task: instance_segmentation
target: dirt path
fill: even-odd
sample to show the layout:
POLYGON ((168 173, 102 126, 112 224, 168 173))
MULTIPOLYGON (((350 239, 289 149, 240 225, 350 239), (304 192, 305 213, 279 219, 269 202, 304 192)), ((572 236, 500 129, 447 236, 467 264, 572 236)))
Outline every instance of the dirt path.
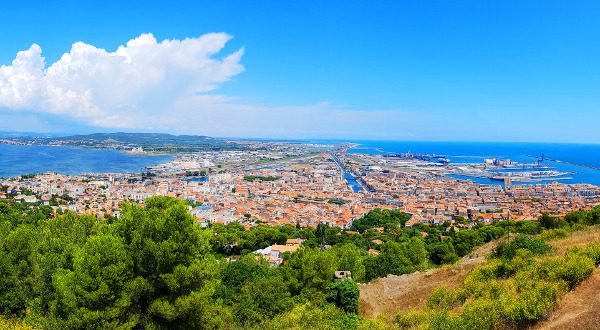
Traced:
POLYGON ((407 311, 424 307, 431 293, 439 286, 458 287, 469 272, 485 261, 485 257, 496 243, 488 243, 460 261, 456 265, 444 267, 423 272, 419 272, 398 276, 388 276, 360 286, 360 312, 362 316, 374 317, 383 313, 392 318, 398 311, 407 311))
POLYGON ((548 319, 540 324, 536 329, 600 329, 600 268, 595 269, 590 278, 583 282, 572 291, 566 294, 548 319))

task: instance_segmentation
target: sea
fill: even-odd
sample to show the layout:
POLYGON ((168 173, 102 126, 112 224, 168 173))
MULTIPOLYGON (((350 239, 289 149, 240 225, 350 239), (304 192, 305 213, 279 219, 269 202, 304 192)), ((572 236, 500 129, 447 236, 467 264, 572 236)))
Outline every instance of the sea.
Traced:
MULTIPOLYGON (((588 183, 600 186, 600 144, 541 143, 503 143, 481 142, 447 142, 373 141, 349 141, 358 144, 357 148, 349 149, 350 153, 382 154, 395 153, 432 154, 444 156, 454 164, 461 163, 483 163, 485 159, 509 159, 521 163, 536 163, 543 155, 544 159, 541 165, 548 166, 552 170, 563 172, 574 172, 565 176, 568 179, 562 180, 549 179, 541 182, 582 183, 588 183)), ((486 184, 502 184, 497 181, 485 178, 478 178, 453 176, 460 179, 467 179, 486 184)))
POLYGON ((62 174, 73 175, 85 173, 132 173, 141 172, 145 167, 170 161, 174 157, 170 156, 138 155, 128 154, 120 151, 58 146, 31 146, 0 144, 0 177, 11 177, 26 174, 30 174, 54 171, 62 174))

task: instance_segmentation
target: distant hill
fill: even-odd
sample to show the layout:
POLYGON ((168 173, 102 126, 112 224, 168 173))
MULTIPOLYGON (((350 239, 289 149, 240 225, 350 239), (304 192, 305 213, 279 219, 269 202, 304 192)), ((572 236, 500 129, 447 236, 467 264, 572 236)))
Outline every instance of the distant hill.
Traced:
POLYGON ((136 133, 118 132, 116 133, 99 133, 62 136, 52 135, 13 134, 7 133, 3 136, 0 132, 0 139, 4 139, 16 144, 41 145, 52 145, 85 147, 103 149, 108 149, 129 150, 140 147, 149 152, 173 153, 178 152, 207 151, 236 150, 243 148, 241 144, 228 140, 206 136, 190 135, 175 135, 163 133, 136 133))
POLYGON ((51 133, 29 132, 7 132, 4 131, 0 132, 0 138, 50 138, 55 137, 62 136, 65 134, 51 133))
POLYGON ((118 132, 116 133, 97 133, 82 135, 72 135, 59 138, 60 140, 67 141, 91 141, 107 143, 117 143, 141 146, 174 145, 185 145, 189 146, 224 143, 227 141, 206 136, 184 135, 174 135, 163 133, 134 133, 118 132))

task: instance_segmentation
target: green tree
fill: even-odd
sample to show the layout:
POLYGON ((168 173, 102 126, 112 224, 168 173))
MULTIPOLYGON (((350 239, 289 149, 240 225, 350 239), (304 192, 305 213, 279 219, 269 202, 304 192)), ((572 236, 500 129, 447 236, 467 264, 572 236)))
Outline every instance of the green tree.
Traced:
POLYGON ((454 247, 448 242, 441 242, 439 243, 433 244, 428 247, 430 260, 435 264, 447 264, 456 262, 459 258, 455 251, 454 247))
POLYGON ((478 231, 472 230, 462 230, 455 234, 454 245, 458 256, 464 256, 470 253, 474 248, 483 244, 484 240, 482 236, 478 231))
POLYGON ((284 279, 289 283, 290 291, 297 294, 303 291, 324 292, 326 287, 333 278, 335 272, 337 267, 337 261, 335 255, 328 251, 322 251, 317 249, 305 248, 300 248, 296 253, 292 254, 281 269, 284 275, 284 279))
POLYGON ((413 263, 406 252, 406 245, 399 243, 390 241, 385 243, 381 247, 381 253, 378 259, 382 274, 392 274, 399 275, 412 272, 416 269, 413 263))
POLYGON ((359 305, 359 289, 357 285, 353 280, 349 279, 345 279, 341 281, 335 281, 329 284, 326 291, 327 295, 327 300, 332 303, 334 303, 338 307, 349 313, 358 313, 359 305))
POLYGON ((363 254, 363 250, 362 250, 352 243, 343 243, 345 244, 335 245, 330 251, 335 254, 338 260, 337 270, 346 270, 351 271, 352 277, 354 280, 359 282, 364 280, 365 276, 365 266, 363 262, 364 257, 363 254))
POLYGON ((263 322, 272 318, 279 314, 289 310, 292 305, 291 296, 286 284, 283 280, 281 276, 274 275, 267 277, 259 277, 247 282, 241 290, 238 297, 236 305, 235 316, 236 320, 241 326, 246 327, 263 322))
POLYGON ((132 295, 126 289, 133 278, 132 261, 126 247, 121 238, 110 234, 91 237, 77 253, 73 262, 74 267, 72 271, 61 270, 54 277, 54 285, 56 292, 56 297, 51 307, 53 314, 59 319, 64 319, 64 324, 70 328, 85 329, 120 328, 132 328, 139 323, 139 313, 132 313, 132 295))

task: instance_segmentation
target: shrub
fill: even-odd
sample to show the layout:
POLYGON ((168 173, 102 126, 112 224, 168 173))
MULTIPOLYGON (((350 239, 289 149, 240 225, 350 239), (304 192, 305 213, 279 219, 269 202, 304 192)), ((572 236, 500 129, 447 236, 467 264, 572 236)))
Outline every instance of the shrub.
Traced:
POLYGON ((594 262, 590 258, 576 254, 571 253, 564 257, 555 257, 542 261, 539 267, 539 271, 545 279, 552 281, 564 281, 569 289, 571 289, 589 276, 594 269, 594 262))
POLYGON ((550 230, 546 230, 541 233, 541 239, 545 241, 549 241, 550 240, 566 238, 569 234, 568 230, 562 229, 548 229, 550 230))
POLYGON ((496 328, 500 321, 501 314, 496 302, 489 299, 478 299, 467 302, 464 306, 463 312, 461 313, 462 323, 462 327, 466 329, 489 329, 496 328))
POLYGON ((434 314, 431 318, 430 323, 430 328, 435 329, 445 329, 449 330, 454 329, 459 329, 463 328, 462 323, 462 319, 458 316, 454 314, 445 311, 434 314))
POLYGON ((328 301, 335 304, 338 307, 349 313, 357 313, 359 308, 359 289, 357 285, 352 279, 346 279, 342 281, 337 281, 333 282, 327 286, 326 291, 328 301))
POLYGON ((517 324, 526 324, 539 319, 551 309, 557 300, 559 291, 559 288, 557 284, 544 281, 540 281, 534 286, 521 291, 513 302, 508 304, 505 304, 503 313, 506 319, 517 324))
POLYGON ((593 243, 583 248, 573 248, 568 251, 568 253, 572 253, 577 254, 588 257, 596 264, 600 264, 600 242, 596 243, 593 243))
POLYGON ((530 251, 535 255, 541 255, 547 253, 551 251, 551 247, 542 240, 538 239, 532 238, 526 235, 520 234, 514 239, 508 242, 503 242, 499 244, 495 249, 492 255, 493 257, 505 259, 509 260, 515 257, 518 249, 526 249, 530 251))
POLYGON ((417 311, 412 311, 408 313, 401 313, 397 314, 396 319, 396 325, 401 329, 409 329, 417 327, 424 324, 428 322, 428 317, 426 313, 417 311))
POLYGON ((442 286, 437 288, 436 288, 432 294, 429 298, 427 303, 427 307, 433 309, 452 309, 452 307, 458 300, 458 293, 452 289, 442 286))

